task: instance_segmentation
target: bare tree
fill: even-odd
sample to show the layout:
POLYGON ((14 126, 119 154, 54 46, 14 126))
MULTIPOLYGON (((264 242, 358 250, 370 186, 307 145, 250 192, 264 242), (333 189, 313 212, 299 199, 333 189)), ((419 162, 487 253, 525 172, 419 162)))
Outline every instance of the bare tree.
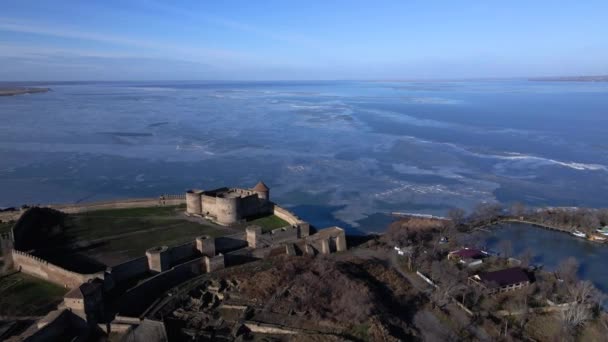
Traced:
POLYGON ((466 215, 466 213, 463 209, 457 208, 453 208, 448 211, 447 215, 449 219, 453 222, 456 227, 460 226, 464 223, 466 215))
POLYGON ((520 266, 524 268, 528 268, 530 266, 533 259, 533 254, 531 250, 530 249, 526 249, 525 251, 518 256, 518 258, 521 262, 520 266))
POLYGON ((592 312, 586 304, 578 303, 571 303, 565 310, 561 311, 560 316, 562 322, 567 330, 571 332, 577 327, 583 324, 592 317, 592 312))
POLYGON ((569 304, 567 308, 561 312, 561 318, 565 327, 571 332, 577 327, 583 324, 593 317, 593 309, 597 308, 601 303, 603 299, 603 296, 600 291, 596 289, 592 283, 588 281, 579 281, 568 286, 569 300, 569 304))
POLYGON ((516 202, 514 203, 513 203, 510 209, 510 214, 515 217, 520 218, 526 216, 527 209, 526 209, 525 205, 520 202, 516 202))
POLYGON ((507 258, 511 257, 513 253, 513 249, 511 240, 502 240, 498 243, 498 247, 502 257, 507 258))
POLYGON ((498 204, 492 203, 481 203, 476 206, 472 215, 478 224, 489 224, 496 220, 500 216, 502 211, 502 207, 498 204))
POLYGON ((433 302, 440 307, 442 307, 448 304, 450 299, 466 288, 464 284, 464 277, 458 268, 451 263, 445 260, 433 262, 431 266, 431 276, 438 286, 432 294, 433 302))
POLYGON ((574 257, 569 257, 560 263, 558 267, 558 273, 561 279, 562 279, 569 285, 575 284, 578 279, 578 275, 579 263, 574 257))

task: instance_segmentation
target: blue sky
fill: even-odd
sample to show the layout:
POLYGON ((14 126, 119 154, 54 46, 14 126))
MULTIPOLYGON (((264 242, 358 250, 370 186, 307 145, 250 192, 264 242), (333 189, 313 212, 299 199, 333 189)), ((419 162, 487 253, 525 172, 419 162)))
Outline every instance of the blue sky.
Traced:
POLYGON ((608 74, 608 1, 404 1, 313 1, 228 1, 94 0, 82 1, 60 0, 4 0, 0 14, 0 80, 111 80, 212 79, 250 80, 301 79, 423 79, 513 77, 560 75, 608 74))

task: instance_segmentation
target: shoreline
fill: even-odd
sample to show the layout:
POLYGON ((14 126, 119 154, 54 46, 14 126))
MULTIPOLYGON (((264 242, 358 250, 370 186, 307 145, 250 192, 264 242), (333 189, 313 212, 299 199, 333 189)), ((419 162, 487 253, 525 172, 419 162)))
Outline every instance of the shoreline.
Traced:
POLYGON ((568 234, 570 236, 578 240, 600 244, 607 244, 608 240, 594 240, 588 237, 584 238, 578 237, 572 234, 572 231, 565 228, 562 228, 536 222, 516 219, 502 219, 485 227, 489 227, 501 223, 507 223, 526 224, 534 226, 539 228, 546 229, 568 234))

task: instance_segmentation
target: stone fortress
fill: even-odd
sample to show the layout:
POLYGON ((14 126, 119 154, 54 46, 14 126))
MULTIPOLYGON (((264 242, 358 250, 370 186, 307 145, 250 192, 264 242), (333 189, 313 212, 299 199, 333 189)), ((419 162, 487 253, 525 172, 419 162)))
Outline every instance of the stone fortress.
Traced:
POLYGON ((253 189, 229 188, 221 188, 209 191, 195 190, 189 190, 186 194, 187 214, 204 217, 223 225, 230 225, 243 222, 246 218, 265 215, 272 214, 272 203, 270 202, 269 189, 261 180, 253 189))
MULTIPOLYGON (((60 306, 32 326, 15 340, 40 341, 51 339, 76 326, 85 331, 99 329, 108 334, 114 331, 135 331, 143 323, 152 324, 164 332, 164 322, 142 320, 141 313, 168 290, 200 275, 240 264, 241 260, 254 261, 277 255, 305 255, 328 254, 347 250, 345 231, 338 227, 329 227, 310 235, 310 225, 289 211, 270 201, 270 189, 260 181, 253 189, 223 188, 208 191, 188 190, 185 196, 173 195, 169 205, 186 204, 185 214, 194 219, 209 220, 223 226, 241 226, 241 233, 217 238, 201 236, 190 242, 176 246, 159 246, 148 249, 145 255, 91 274, 82 274, 53 263, 36 256, 35 251, 26 245, 29 237, 36 233, 38 223, 29 218, 30 210, 24 212, 13 227, 11 235, 13 248, 10 254, 13 266, 16 270, 71 289, 60 306), (264 232, 260 226, 247 225, 247 220, 275 214, 289 225, 264 232), (109 319, 105 308, 110 307, 106 302, 108 298, 121 304, 109 319)), ((148 199, 126 202, 128 208, 140 205, 151 207, 162 206, 167 202, 148 199)), ((90 204, 91 211, 105 206, 122 207, 121 203, 103 203, 90 204)), ((87 212, 85 205, 74 208, 68 207, 67 212, 87 212)), ((50 208, 36 208, 58 212, 50 208)))

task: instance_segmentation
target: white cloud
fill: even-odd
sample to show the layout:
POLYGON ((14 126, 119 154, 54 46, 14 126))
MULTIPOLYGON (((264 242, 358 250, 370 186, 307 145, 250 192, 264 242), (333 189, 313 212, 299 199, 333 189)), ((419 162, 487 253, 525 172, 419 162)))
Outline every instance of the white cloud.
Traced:
MULTIPOLYGON (((203 58, 205 62, 234 62, 247 60, 254 58, 236 51, 221 49, 215 49, 203 47, 196 47, 176 45, 169 42, 159 41, 152 41, 140 38, 120 36, 111 34, 83 31, 82 29, 73 27, 59 27, 55 25, 48 25, 0 17, 0 30, 13 32, 37 34, 42 35, 64 38, 99 42, 126 47, 153 50, 157 56, 169 54, 184 59, 195 61, 203 58)), ((140 56, 148 55, 149 51, 143 52, 140 56)))

